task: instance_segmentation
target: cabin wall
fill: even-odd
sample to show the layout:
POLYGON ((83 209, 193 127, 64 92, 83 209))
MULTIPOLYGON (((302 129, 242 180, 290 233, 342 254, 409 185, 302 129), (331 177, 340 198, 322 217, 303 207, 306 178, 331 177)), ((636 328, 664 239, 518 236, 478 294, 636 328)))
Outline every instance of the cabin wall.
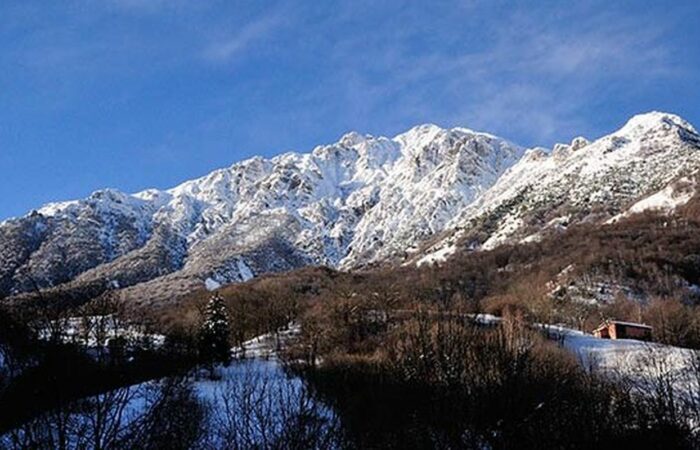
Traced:
POLYGON ((611 327, 611 332, 610 334, 612 339, 634 339, 645 340, 650 339, 651 335, 651 330, 647 328, 613 324, 611 327))
POLYGON ((593 335, 599 338, 608 339, 627 339, 650 340, 652 339, 652 332, 651 328, 642 327, 640 326, 626 325, 615 323, 610 323, 594 330, 593 335))
POLYGON ((599 338, 606 338, 604 339, 610 338, 609 330, 607 326, 606 328, 596 329, 594 332, 594 336, 598 337, 599 338))

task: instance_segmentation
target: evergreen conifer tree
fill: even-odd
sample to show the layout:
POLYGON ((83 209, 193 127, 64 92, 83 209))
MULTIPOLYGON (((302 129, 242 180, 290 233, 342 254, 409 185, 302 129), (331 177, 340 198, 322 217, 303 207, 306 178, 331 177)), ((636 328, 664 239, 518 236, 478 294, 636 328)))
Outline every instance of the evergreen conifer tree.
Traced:
POLYGON ((216 293, 209 301, 206 306, 204 312, 204 319, 201 326, 200 333, 200 356, 203 362, 209 364, 210 369, 213 373, 213 364, 220 363, 227 365, 230 361, 231 356, 229 340, 230 330, 229 318, 223 298, 216 293))

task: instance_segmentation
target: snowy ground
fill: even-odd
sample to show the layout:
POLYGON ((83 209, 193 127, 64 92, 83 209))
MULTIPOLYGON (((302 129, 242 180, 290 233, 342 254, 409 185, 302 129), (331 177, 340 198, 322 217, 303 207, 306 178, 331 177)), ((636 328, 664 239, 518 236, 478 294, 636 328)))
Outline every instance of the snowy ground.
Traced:
POLYGON ((584 366, 607 372, 628 371, 640 360, 652 356, 663 358, 669 363, 674 370, 682 371, 688 369, 687 362, 696 352, 690 349, 676 347, 630 339, 602 339, 583 332, 556 326, 552 326, 549 331, 561 336, 564 346, 576 354, 584 366))
POLYGON ((279 351, 284 348, 287 342, 300 334, 301 330, 299 324, 290 323, 285 330, 280 330, 276 333, 270 333, 264 334, 244 342, 242 346, 238 347, 232 349, 232 357, 238 358, 276 359, 279 351))
MULTIPOLYGON (((286 427, 293 426, 297 417, 310 417, 316 419, 314 432, 323 434, 333 426, 335 419, 333 411, 315 400, 300 378, 288 374, 277 358, 277 352, 286 342, 300 331, 299 326, 291 324, 287 329, 279 332, 266 334, 247 341, 241 348, 232 349, 234 358, 229 365, 216 367, 212 376, 204 369, 190 376, 193 392, 207 411, 205 420, 207 448, 225 448, 234 441, 237 448, 275 448, 280 439, 284 439, 286 427)), ((87 400, 99 404, 112 404, 111 410, 119 411, 107 421, 119 422, 115 426, 120 437, 127 435, 131 427, 142 422, 159 402, 159 389, 166 380, 154 380, 100 394, 87 400)), ((84 448, 86 442, 91 443, 95 417, 88 408, 84 411, 79 409, 66 420, 71 449, 84 448)), ((22 436, 26 431, 19 429, 0 437, 0 448, 4 448, 3 443, 8 444, 11 434, 22 436)), ((55 435, 59 433, 56 428, 50 432, 55 435)))
MULTIPOLYGON (((668 387, 688 402, 700 407, 700 351, 696 350, 630 339, 604 339, 576 330, 557 325, 548 325, 538 324, 537 326, 547 331, 550 337, 559 340, 563 346, 574 354, 585 369, 604 376, 629 382, 640 393, 656 394, 658 389, 668 387)), ((488 314, 478 314, 473 317, 478 324, 491 325, 500 323, 502 318, 488 314)))
POLYGON ((658 394, 660 389, 671 390, 684 401, 695 406, 700 405, 700 351, 629 339, 601 339, 579 331, 557 326, 551 326, 547 328, 551 334, 562 340, 563 346, 573 352, 579 359, 585 368, 608 377, 629 382, 634 389, 643 394, 658 394))

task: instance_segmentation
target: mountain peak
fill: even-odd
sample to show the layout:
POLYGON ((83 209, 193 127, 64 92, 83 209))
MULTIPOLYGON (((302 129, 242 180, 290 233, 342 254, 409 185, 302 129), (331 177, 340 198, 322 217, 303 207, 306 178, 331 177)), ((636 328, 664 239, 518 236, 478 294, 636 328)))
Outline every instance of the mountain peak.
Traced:
POLYGON ((174 279, 183 290, 200 287, 208 277, 221 283, 243 280, 255 275, 318 263, 344 269, 380 262, 406 259, 439 234, 458 239, 462 230, 479 236, 485 249, 542 230, 554 219, 571 216, 582 220, 595 211, 620 212, 629 203, 666 185, 669 181, 700 169, 700 139, 691 125, 673 114, 653 112, 632 117, 621 130, 592 142, 577 137, 569 144, 558 144, 551 153, 538 147, 527 151, 499 137, 465 128, 444 129, 434 124, 422 124, 392 138, 348 132, 335 144, 318 146, 309 153, 288 153, 269 158, 254 157, 165 191, 149 190, 132 195, 109 189, 98 191, 83 200, 50 204, 39 210, 43 217, 40 228, 30 216, 0 225, 0 246, 28 249, 8 256, 9 263, 0 266, 0 297, 33 288, 24 278, 26 274, 47 287, 75 279, 87 283, 106 277, 143 298, 169 294, 174 279), (158 257, 143 258, 147 252, 158 257))
POLYGON ((372 136, 364 135, 356 131, 350 131, 342 136, 338 142, 340 145, 349 147, 358 145, 366 141, 372 136))
MULTIPOLYGON (((349 131, 337 143, 318 146, 308 153, 286 153, 270 158, 252 158, 164 191, 150 190, 131 195, 107 189, 93 193, 88 199, 47 206, 47 229, 32 245, 39 253, 24 252, 4 270, 0 264, 0 296, 22 291, 28 287, 19 278, 26 272, 47 287, 80 276, 81 283, 107 276, 125 289, 144 283, 143 292, 168 284, 171 276, 187 282, 188 289, 200 286, 208 277, 221 283, 245 280, 251 275, 318 264, 347 268, 399 257, 440 231, 455 214, 488 188, 521 156, 521 149, 509 142, 459 128, 445 129, 433 124, 421 124, 392 139, 349 131), (43 264, 60 260, 63 253, 75 255, 75 264, 43 264), (156 253, 158 257, 143 259, 144 252, 156 253)), ((34 223, 21 219, 16 225, 30 230, 34 223)), ((0 238, 10 232, 0 227, 0 238)))
POLYGON ((423 147, 435 139, 439 133, 446 131, 437 125, 427 123, 429 124, 424 124, 413 127, 407 131, 396 136, 395 136, 394 140, 406 147, 423 147))
POLYGON ((423 123, 412 127, 405 133, 437 133, 445 129, 433 123, 423 123))
POLYGON ((636 115, 629 119, 627 122, 616 134, 637 134, 652 130, 662 129, 663 130, 669 130, 673 128, 680 128, 693 133, 697 135, 697 132, 691 124, 677 115, 658 111, 653 111, 636 115))
POLYGON ((478 199, 462 211, 448 226, 456 230, 439 244, 431 248, 431 252, 447 248, 459 239, 479 239, 483 248, 488 249, 509 241, 516 242, 520 239, 537 239, 549 230, 557 231, 557 220, 562 219, 570 223, 574 220, 593 221, 606 219, 622 211, 635 201, 654 193, 674 180, 700 170, 700 139, 691 125, 676 115, 660 112, 651 112, 632 117, 620 130, 591 142, 576 137, 571 144, 557 144, 550 154, 537 148, 526 151, 523 157, 478 199))

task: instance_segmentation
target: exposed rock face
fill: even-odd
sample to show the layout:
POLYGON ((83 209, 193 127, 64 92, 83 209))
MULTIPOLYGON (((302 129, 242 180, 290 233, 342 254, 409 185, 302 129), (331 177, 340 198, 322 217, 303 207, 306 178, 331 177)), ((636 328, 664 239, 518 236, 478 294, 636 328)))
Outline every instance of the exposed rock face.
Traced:
POLYGON ((253 158, 166 191, 150 190, 131 195, 112 190, 98 191, 86 199, 47 205, 23 217, 0 223, 0 296, 9 296, 62 284, 67 287, 120 288, 124 296, 142 301, 163 301, 193 289, 240 281, 263 274, 317 264, 346 269, 377 263, 422 263, 442 260, 461 248, 488 249, 504 243, 531 240, 581 221, 606 222, 660 203, 673 208, 695 189, 679 182, 700 170, 700 137, 692 126, 675 115, 654 112, 633 117, 623 128, 594 142, 578 137, 569 144, 558 144, 552 151, 533 149, 525 151, 501 138, 461 128, 447 129, 423 124, 391 139, 348 133, 335 144, 317 147, 308 153, 287 153, 271 159, 253 158))
MULTIPOLYGON (((565 228, 572 223, 587 221, 604 223, 632 208, 630 212, 643 209, 636 203, 653 194, 657 195, 641 205, 669 196, 679 188, 671 185, 700 170, 700 136, 690 124, 675 115, 653 112, 633 117, 622 129, 591 143, 579 137, 569 145, 556 145, 551 154, 541 149, 528 150, 522 159, 505 173, 488 191, 458 213, 446 226, 444 237, 430 247, 422 257, 423 262, 432 261, 435 257, 462 247, 489 249, 506 242, 535 239, 547 231, 565 228)), ((689 186, 684 186, 685 195, 674 195, 676 202, 689 199, 689 186)))
POLYGON ((321 146, 306 154, 289 153, 270 159, 252 158, 167 191, 149 190, 131 196, 114 190, 101 190, 82 200, 47 205, 29 215, 0 223, 0 295, 13 295, 39 287, 46 288, 68 282, 67 286, 100 285, 123 288, 126 295, 157 301, 197 287, 244 280, 268 272, 287 270, 311 264, 322 264, 342 268, 402 259, 427 239, 442 231, 454 215, 486 191, 523 153, 519 147, 495 136, 460 128, 445 130, 433 125, 421 125, 392 139, 349 133, 333 145, 321 146))

